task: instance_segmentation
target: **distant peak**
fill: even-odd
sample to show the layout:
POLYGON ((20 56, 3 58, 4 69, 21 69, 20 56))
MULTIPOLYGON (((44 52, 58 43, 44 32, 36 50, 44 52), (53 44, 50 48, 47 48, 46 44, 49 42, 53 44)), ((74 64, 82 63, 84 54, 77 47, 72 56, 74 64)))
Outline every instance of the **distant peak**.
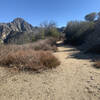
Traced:
POLYGON ((22 18, 16 18, 11 22, 17 22, 15 21, 21 22, 26 21, 22 18))

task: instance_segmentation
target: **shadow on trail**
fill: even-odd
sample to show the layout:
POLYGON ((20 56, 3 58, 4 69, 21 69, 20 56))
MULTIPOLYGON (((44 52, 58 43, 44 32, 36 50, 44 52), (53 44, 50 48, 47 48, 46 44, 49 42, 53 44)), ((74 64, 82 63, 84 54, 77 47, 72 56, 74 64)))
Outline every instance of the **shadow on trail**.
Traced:
POLYGON ((68 45, 64 45, 63 43, 61 43, 57 44, 58 47, 71 48, 67 50, 66 48, 66 50, 58 51, 59 52, 68 52, 69 54, 69 58, 81 59, 86 60, 84 59, 91 60, 93 62, 99 59, 100 59, 100 55, 90 53, 86 53, 76 47, 68 45))
POLYGON ((96 55, 88 54, 84 54, 86 53, 79 51, 81 52, 74 53, 69 56, 72 58, 81 59, 85 60, 83 59, 89 59, 93 61, 95 61, 96 58, 97 60, 97 56, 96 55))
MULTIPOLYGON (((67 52, 78 51, 75 49, 70 49, 72 50, 67 50, 57 51, 60 52, 67 52)), ((66 48, 67 48, 67 47, 66 46, 66 48)))
POLYGON ((64 46, 64 43, 62 42, 56 44, 57 47, 61 47, 64 46))

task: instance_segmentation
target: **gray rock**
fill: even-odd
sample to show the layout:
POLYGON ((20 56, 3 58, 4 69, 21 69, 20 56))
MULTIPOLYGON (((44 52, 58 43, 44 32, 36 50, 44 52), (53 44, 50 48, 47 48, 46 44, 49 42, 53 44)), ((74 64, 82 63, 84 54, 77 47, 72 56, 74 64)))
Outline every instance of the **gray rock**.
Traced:
POLYGON ((7 23, 0 23, 0 39, 2 40, 6 39, 6 38, 12 31, 19 32, 33 32, 34 31, 34 27, 23 19, 21 18, 17 18, 12 21, 13 22, 7 23))

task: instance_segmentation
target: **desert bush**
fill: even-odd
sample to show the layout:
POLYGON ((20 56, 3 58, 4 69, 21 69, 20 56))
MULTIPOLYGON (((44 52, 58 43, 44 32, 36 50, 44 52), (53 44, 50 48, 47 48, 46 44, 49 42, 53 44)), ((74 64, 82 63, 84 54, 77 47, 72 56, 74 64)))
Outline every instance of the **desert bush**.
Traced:
POLYGON ((92 53, 96 54, 100 54, 100 44, 96 45, 95 45, 89 48, 86 48, 85 54, 86 53, 90 53, 94 54, 92 53))
POLYGON ((27 50, 19 50, 15 52, 16 51, 10 52, 4 56, 2 57, 0 57, 0 65, 5 66, 12 68, 16 67, 18 70, 23 70, 27 69, 32 70, 37 70, 41 69, 54 68, 60 64, 60 62, 58 60, 51 52, 47 51, 36 51, 29 49, 27 50))
POLYGON ((43 50, 47 51, 47 50, 51 51, 55 51, 53 52, 57 51, 56 43, 56 39, 54 38, 47 38, 49 39, 41 40, 40 40, 36 42, 23 45, 25 48, 30 48, 36 50, 43 50))
POLYGON ((93 52, 97 52, 97 50, 99 54, 100 48, 100 20, 96 20, 98 21, 95 21, 95 26, 94 24, 95 28, 94 26, 94 31, 93 31, 88 35, 87 36, 85 39, 85 43, 83 45, 82 43, 83 50, 87 51, 90 52, 88 51, 93 52), (94 50, 93 51, 93 49, 94 49, 94 50))
POLYGON ((43 42, 40 41, 36 43, 35 42, 33 46, 34 50, 42 50, 47 51, 47 50, 56 52, 57 51, 57 47, 54 45, 52 46, 43 42))
POLYGON ((100 60, 99 60, 95 62, 94 67, 96 68, 100 68, 100 60))
POLYGON ((84 22, 72 21, 68 23, 67 27, 66 27, 64 32, 66 35, 66 41, 64 42, 74 45, 79 45, 83 43, 84 43, 85 37, 87 37, 87 35, 89 35, 94 29, 94 22, 84 22))
POLYGON ((0 47, 0 57, 2 57, 6 55, 10 52, 16 52, 20 50, 24 50, 24 51, 29 49, 32 50, 36 50, 40 51, 38 50, 51 51, 55 51, 53 52, 57 51, 56 42, 57 41, 53 38, 48 38, 50 39, 40 40, 36 42, 32 43, 31 43, 20 45, 12 44, 11 46, 10 44, 6 45, 1 44, 0 47))
POLYGON ((40 24, 41 28, 41 33, 43 37, 50 37, 59 38, 60 34, 60 33, 57 28, 56 25, 56 23, 51 21, 52 22, 45 22, 40 24))
POLYGON ((57 49, 56 45, 54 44, 56 44, 56 40, 52 38, 48 38, 50 39, 40 40, 39 41, 35 43, 31 43, 22 45, 5 45, 1 44, 0 47, 0 65, 10 67, 15 67, 20 70, 25 69, 37 70, 40 69, 50 68, 58 66, 60 63, 56 57, 52 55, 53 54, 49 51, 56 51, 57 49))

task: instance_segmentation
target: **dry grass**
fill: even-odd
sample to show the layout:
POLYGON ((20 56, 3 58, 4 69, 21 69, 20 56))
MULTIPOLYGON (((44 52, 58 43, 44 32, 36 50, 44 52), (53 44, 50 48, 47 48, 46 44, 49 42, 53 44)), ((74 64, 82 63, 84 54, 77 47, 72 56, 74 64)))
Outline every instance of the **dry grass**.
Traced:
POLYGON ((100 67, 100 60, 99 60, 95 62, 95 66, 94 67, 99 69, 100 67))
POLYGON ((49 51, 47 50, 52 51, 56 52, 57 50, 56 44, 56 40, 53 38, 48 38, 50 39, 40 40, 38 41, 32 44, 32 43, 26 45, 26 44, 23 46, 36 50, 42 50, 49 51))
POLYGON ((40 51, 38 50, 49 51, 55 51, 53 52, 57 51, 57 48, 55 44, 56 44, 56 40, 52 38, 48 38, 50 39, 40 40, 34 43, 32 43, 21 45, 14 45, 16 44, 9 45, 11 44, 5 45, 0 45, 0 58, 7 55, 9 52, 16 52, 20 50, 25 50, 23 51, 28 50, 30 50, 28 49, 33 50, 40 51))
MULTIPOLYGON (((49 51, 43 51, 44 49, 41 51, 39 48, 38 51, 35 51, 33 47, 30 46, 32 45, 24 45, 26 46, 22 45, 18 46, 19 45, 1 45, 0 48, 0 65, 5 66, 11 68, 17 68, 19 70, 26 70, 24 69, 37 70, 41 69, 52 68, 58 66, 60 63, 56 57, 49 51)), ((42 49, 42 46, 41 47, 42 49)))
POLYGON ((55 48, 57 48, 54 44, 53 42, 55 41, 50 41, 53 39, 49 40, 51 39, 47 39, 45 40, 41 40, 37 42, 32 44, 33 43, 21 45, 0 45, 0 65, 5 66, 11 68, 17 68, 19 70, 26 70, 24 69, 37 70, 41 69, 52 68, 57 66, 61 63, 58 60, 50 51, 54 51, 58 50, 55 48))
POLYGON ((43 52, 45 51, 36 51, 30 50, 22 51, 24 50, 20 50, 16 52, 11 52, 7 55, 2 57, 1 59, 0 57, 0 65, 9 67, 10 68, 15 68, 15 67, 20 70, 28 69, 32 70, 36 70, 50 68, 54 68, 60 64, 60 62, 58 60, 51 52, 47 51, 43 52))

